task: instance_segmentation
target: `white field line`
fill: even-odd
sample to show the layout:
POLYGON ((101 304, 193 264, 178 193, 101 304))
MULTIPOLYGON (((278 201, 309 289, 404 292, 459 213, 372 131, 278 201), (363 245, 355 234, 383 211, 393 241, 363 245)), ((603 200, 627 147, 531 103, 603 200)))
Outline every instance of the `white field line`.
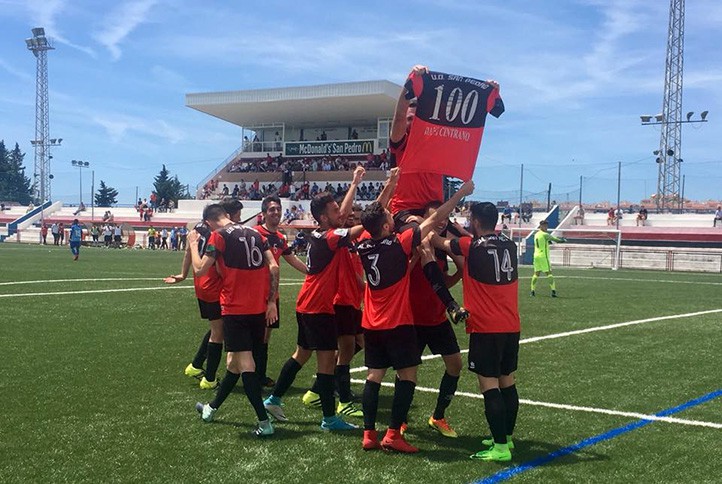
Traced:
MULTIPOLYGON (((161 281, 164 279, 160 277, 138 277, 136 278, 96 278, 66 279, 44 280, 15 281, 5 282, 0 282, 0 286, 16 285, 39 284, 62 283, 71 282, 69 283, 78 282, 94 282, 117 281, 161 281)), ((281 279, 281 282, 296 282, 300 283, 303 282, 293 279, 281 279)))
MULTIPOLYGON (((709 428, 718 429, 722 429, 722 424, 718 423, 669 417, 664 417, 653 415, 631 412, 619 411, 599 408, 578 406, 536 401, 525 399, 520 399, 520 403, 527 405, 566 410, 609 415, 626 417, 651 421, 656 421, 709 428)), ((455 395, 478 399, 482 399, 484 395, 466 392, 456 392, 455 395)), ((416 386, 414 390, 422 392, 438 394, 438 389, 416 386)), ((382 386, 393 388, 395 383, 387 382, 382 382, 382 386)), ((365 383, 365 380, 353 379, 351 383, 361 384, 365 383)))
MULTIPOLYGON (((549 339, 555 339, 570 336, 594 332, 602 331, 652 322, 660 321, 693 317, 707 314, 722 313, 722 308, 696 312, 665 316, 625 322, 602 326, 593 327, 584 329, 521 339, 520 344, 532 343, 549 339)), ((367 370, 366 366, 349 369, 351 373, 355 373, 367 370)), ((438 358, 441 356, 432 354, 422 356, 422 360, 428 360, 438 358)), ((468 353, 468 349, 463 349, 461 353, 468 353)))
MULTIPOLYGON (((88 290, 76 291, 37 292, 29 293, 7 294, 0 294, 0 298, 26 297, 39 296, 73 295, 111 293, 160 290, 181 289, 193 289, 192 285, 175 286, 171 285, 165 285, 167 286, 145 287, 131 288, 109 289, 88 290)), ((284 283, 279 283, 279 286, 296 285, 303 284, 300 282, 288 282, 284 283)))
MULTIPOLYGON (((701 285, 718 285, 722 286, 722 282, 695 281, 675 280, 655 280, 649 279, 627 278, 594 277, 590 276, 555 275, 555 278, 560 279, 581 279, 613 281, 634 282, 663 283, 688 284, 701 285)), ((523 276, 519 279, 531 279, 531 276, 523 276)))

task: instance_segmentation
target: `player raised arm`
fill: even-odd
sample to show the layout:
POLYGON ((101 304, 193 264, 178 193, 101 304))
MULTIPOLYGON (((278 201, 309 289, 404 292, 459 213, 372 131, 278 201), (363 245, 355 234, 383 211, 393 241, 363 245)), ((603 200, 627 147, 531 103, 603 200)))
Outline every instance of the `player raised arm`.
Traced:
MULTIPOLYGON (((396 107, 390 135, 390 140, 395 143, 399 142, 403 137, 406 132, 408 124, 407 116, 410 103, 410 100, 406 98, 407 90, 402 88, 396 107)), ((430 72, 429 71, 428 67, 421 65, 415 65, 412 69, 410 75, 419 75, 430 72)))
POLYGON ((387 208, 390 202, 396 187, 399 177, 400 173, 400 169, 396 167, 390 170, 389 176, 385 183, 382 191, 379 195, 376 201, 380 203, 383 207, 387 208))
POLYGON ((273 325, 278 319, 278 314, 276 304, 276 297, 278 293, 280 270, 270 249, 264 252, 265 263, 268 264, 270 276, 270 286, 269 295, 267 300, 266 321, 267 326, 273 325))
POLYGON ((474 187, 474 182, 470 180, 463 184, 459 190, 447 201, 443 204, 429 217, 421 223, 419 227, 421 231, 421 239, 425 238, 442 220, 446 219, 461 200, 463 198, 473 193, 474 187))
POLYGON ((197 231, 193 230, 188 236, 188 244, 191 254, 193 270, 196 276, 204 276, 210 268, 215 262, 215 252, 209 252, 209 249, 213 246, 209 246, 202 259, 198 250, 198 246, 197 242, 201 235, 197 231))
POLYGON ((341 204, 340 209, 341 225, 344 225, 347 217, 351 214, 353 208, 353 204, 358 186, 361 182, 365 173, 365 169, 359 165, 354 171, 351 184, 341 204))

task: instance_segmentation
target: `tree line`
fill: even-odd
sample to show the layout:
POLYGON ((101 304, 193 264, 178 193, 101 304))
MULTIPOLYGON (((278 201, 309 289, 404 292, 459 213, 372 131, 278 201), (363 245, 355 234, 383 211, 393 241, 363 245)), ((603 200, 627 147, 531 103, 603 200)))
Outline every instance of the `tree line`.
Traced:
MULTIPOLYGON (((24 163, 25 154, 16 142, 12 150, 7 149, 4 140, 0 140, 0 201, 7 202, 15 202, 21 205, 27 205, 34 201, 41 202, 34 199, 34 190, 33 181, 26 174, 24 163)), ((154 190, 159 200, 174 201, 177 207, 178 200, 192 198, 187 185, 183 185, 179 180, 177 175, 173 176, 163 163, 161 171, 154 178, 154 190)), ((95 206, 111 207, 117 204, 118 190, 106 184, 104 180, 100 180, 100 185, 94 196, 95 206)))

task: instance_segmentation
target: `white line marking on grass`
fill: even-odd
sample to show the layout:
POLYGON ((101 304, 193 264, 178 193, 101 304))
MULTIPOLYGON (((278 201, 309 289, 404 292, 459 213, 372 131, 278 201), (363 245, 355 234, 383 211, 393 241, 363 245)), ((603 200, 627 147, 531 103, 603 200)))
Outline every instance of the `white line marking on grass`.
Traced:
MULTIPOLYGON (((581 334, 602 331, 652 322, 693 317, 703 315, 718 313, 722 313, 722 308, 696 312, 650 318, 602 326, 593 327, 584 329, 521 339, 520 344, 530 343, 550 339, 554 339, 581 334)), ((442 355, 435 355, 431 354, 422 356, 422 360, 438 359, 442 355)), ((363 366, 350 369, 351 374, 364 371, 368 368, 363 366)), ((468 353, 468 348, 460 351, 463 354, 468 353)))
MULTIPOLYGON (((722 429, 722 424, 718 423, 669 417, 664 417, 640 413, 619 411, 599 408, 570 405, 536 401, 525 399, 520 399, 520 403, 527 405, 558 409, 610 415, 626 417, 651 421, 656 421, 709 428, 718 429, 722 429)), ((483 399, 483 395, 473 393, 457 391, 455 395, 479 399, 483 399)), ((438 394, 438 389, 416 386, 414 390, 422 392, 438 394)), ((382 382, 382 386, 393 388, 395 384, 390 382, 382 382)), ((364 384, 366 380, 352 379, 352 383, 360 384, 364 384)))
MULTIPOLYGON (((566 279, 582 279, 597 280, 614 281, 633 282, 668 283, 683 284, 706 285, 722 285, 722 282, 695 281, 675 280, 657 280, 647 279, 627 278, 605 277, 578 276, 568 275, 562 275, 556 276, 555 274, 555 278, 566 279)), ((531 277, 522 277, 525 279, 531 279, 531 277)))
MULTIPOLYGON (((38 284, 61 283, 70 282, 68 283, 79 282, 95 282, 118 281, 162 281, 163 277, 139 277, 135 278, 92 278, 70 279, 42 280, 16 281, 4 282, 0 282, 0 286, 17 285, 38 284)), ((293 279, 281 279, 281 282, 286 282, 301 283, 303 282, 293 279)))
MULTIPOLYGON (((72 295, 95 294, 124 292, 145 291, 179 289, 193 289, 194 286, 190 285, 177 286, 171 285, 166 285, 164 286, 129 288, 103 289, 93 290, 71 291, 41 292, 10 294, 0 294, 0 298, 26 297, 37 296, 72 295)), ((289 283, 279 283, 279 286, 296 285, 302 284, 299 282, 289 283)))

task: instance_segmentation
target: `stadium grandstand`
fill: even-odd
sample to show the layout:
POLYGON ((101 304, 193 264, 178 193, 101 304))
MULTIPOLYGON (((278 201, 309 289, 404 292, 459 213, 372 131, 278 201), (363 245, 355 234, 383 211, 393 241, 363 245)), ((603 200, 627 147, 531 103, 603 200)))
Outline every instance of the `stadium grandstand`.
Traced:
MULTIPOLYGON (((328 191, 340 197, 348 190, 354 168, 362 164, 367 172, 356 199, 362 206, 376 198, 392 162, 388 149, 391 123, 401 86, 384 80, 282 88, 186 94, 186 106, 236 125, 239 129, 238 147, 196 185, 194 200, 180 200, 177 207, 165 210, 154 209, 145 215, 137 208, 87 207, 85 211, 57 202, 38 207, 7 206, 0 214, 0 241, 38 243, 42 226, 63 223, 67 228, 75 217, 89 229, 111 223, 122 227, 124 245, 146 248, 149 226, 160 229, 193 225, 208 202, 226 197, 240 198, 244 204, 243 218, 255 221, 263 197, 275 193, 284 201, 282 226, 291 238, 300 230, 311 230, 315 225, 310 214, 310 200, 317 192, 328 191)), ((722 222, 713 226, 712 214, 719 202, 713 201, 696 205, 686 203, 684 213, 657 213, 653 209, 642 223, 636 219, 640 204, 622 202, 620 216, 610 220, 609 213, 617 207, 609 203, 583 204, 528 200, 520 205, 499 199, 494 201, 503 215, 497 228, 518 240, 523 262, 540 220, 549 219, 551 232, 570 241, 551 250, 552 263, 560 266, 631 268, 722 272, 722 222)), ((453 219, 462 226, 467 223, 466 210, 453 214, 453 219)), ((653 200, 643 200, 641 204, 651 208, 653 200)))

